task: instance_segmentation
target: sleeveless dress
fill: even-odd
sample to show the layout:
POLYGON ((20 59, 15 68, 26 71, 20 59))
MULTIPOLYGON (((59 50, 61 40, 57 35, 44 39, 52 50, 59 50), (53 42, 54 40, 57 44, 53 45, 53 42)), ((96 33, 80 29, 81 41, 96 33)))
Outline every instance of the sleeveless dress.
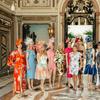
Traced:
POLYGON ((77 52, 75 55, 72 51, 72 53, 70 53, 70 71, 72 72, 69 72, 73 75, 78 75, 79 69, 79 60, 81 55, 80 52, 77 52))
POLYGON ((31 79, 35 79, 35 75, 36 65, 36 60, 35 62, 36 57, 35 52, 31 50, 26 50, 26 53, 30 54, 29 55, 27 59, 29 64, 29 67, 31 68, 27 69, 27 78, 31 79))
POLYGON ((64 63, 64 55, 63 51, 62 51, 58 49, 57 48, 55 55, 55 62, 57 66, 57 70, 59 75, 62 75, 64 72, 64 65, 63 67, 64 63))
MULTIPOLYGON (((39 80, 44 80, 48 77, 47 74, 48 74, 47 71, 48 71, 47 66, 47 56, 46 55, 42 55, 42 56, 38 58, 38 60, 36 70, 36 77, 35 78, 39 80)), ((39 56, 39 54, 36 55, 39 56)))
POLYGON ((49 49, 47 52, 48 60, 48 67, 51 71, 55 71, 56 69, 56 64, 54 60, 55 59, 55 55, 54 50, 49 49))
POLYGON ((69 66, 70 62, 70 55, 68 55, 72 52, 72 48, 65 48, 65 54, 68 54, 66 55, 67 57, 68 62, 67 75, 66 74, 67 78, 71 78, 72 76, 72 74, 70 72, 70 64, 69 66))
POLYGON ((93 49, 91 48, 89 49, 87 49, 86 52, 86 66, 84 72, 84 74, 95 75, 97 72, 96 65, 93 65, 92 67, 93 59, 93 49))
MULTIPOLYGON (((81 67, 84 66, 84 53, 83 52, 85 51, 81 50, 79 50, 77 51, 81 53, 82 65, 81 67)), ((81 75, 83 72, 83 68, 80 69, 78 74, 81 75)))

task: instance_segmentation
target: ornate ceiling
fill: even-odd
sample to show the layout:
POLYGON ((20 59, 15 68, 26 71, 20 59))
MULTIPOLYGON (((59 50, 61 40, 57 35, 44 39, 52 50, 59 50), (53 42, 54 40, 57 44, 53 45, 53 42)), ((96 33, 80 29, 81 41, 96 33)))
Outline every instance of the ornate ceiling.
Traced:
POLYGON ((16 7, 27 8, 40 7, 46 7, 57 6, 57 5, 60 0, 0 0, 1 4, 8 5, 6 6, 10 7, 14 4, 15 7, 18 8, 16 7))

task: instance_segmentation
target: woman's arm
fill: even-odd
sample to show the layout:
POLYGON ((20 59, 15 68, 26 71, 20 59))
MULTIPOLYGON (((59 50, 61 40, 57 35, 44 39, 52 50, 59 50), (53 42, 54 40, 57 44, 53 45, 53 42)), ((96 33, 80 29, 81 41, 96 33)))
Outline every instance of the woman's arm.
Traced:
POLYGON ((96 56, 94 48, 92 52, 93 52, 93 60, 92 65, 96 64, 95 63, 95 54, 96 56))
POLYGON ((29 57, 29 53, 27 51, 26 55, 26 59, 27 67, 27 69, 31 68, 29 66, 29 60, 28 62, 29 57))
POLYGON ((66 52, 65 56, 66 54, 66 68, 68 68, 68 54, 66 52))

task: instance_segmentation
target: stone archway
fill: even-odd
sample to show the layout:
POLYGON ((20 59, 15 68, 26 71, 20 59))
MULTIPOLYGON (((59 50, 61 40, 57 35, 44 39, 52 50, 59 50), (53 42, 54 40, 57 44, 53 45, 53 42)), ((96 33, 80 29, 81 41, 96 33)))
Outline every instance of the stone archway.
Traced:
MULTIPOLYGON (((100 29, 100 24, 99 20, 100 14, 99 2, 96 0, 92 0, 95 11, 96 15, 96 41, 97 43, 100 39, 100 35, 99 34, 100 30, 99 27, 100 29)), ((62 0, 64 1, 60 2, 58 9, 60 10, 58 10, 61 17, 60 18, 61 22, 60 20, 61 26, 60 25, 61 28, 59 30, 61 29, 62 31, 59 32, 62 33, 62 41, 64 41, 64 27, 63 29, 64 25, 64 16, 66 5, 67 5, 69 0, 62 0)))

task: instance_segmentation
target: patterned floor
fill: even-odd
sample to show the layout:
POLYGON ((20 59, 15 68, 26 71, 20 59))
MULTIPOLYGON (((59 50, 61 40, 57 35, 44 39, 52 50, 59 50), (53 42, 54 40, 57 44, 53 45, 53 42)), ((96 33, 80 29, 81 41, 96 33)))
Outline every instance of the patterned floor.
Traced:
MULTIPOLYGON (((9 92, 10 94, 9 94, 9 97, 12 97, 11 99, 5 99, 6 97, 4 97, 4 99, 2 99, 0 98, 0 100, 100 100, 100 91, 96 91, 95 89, 94 91, 87 91, 87 88, 84 89, 84 90, 77 89, 76 93, 74 90, 71 89, 69 91, 65 84, 66 83, 66 80, 63 80, 62 83, 63 84, 62 88, 57 88, 56 86, 58 85, 55 85, 55 87, 54 88, 49 88, 47 83, 45 84, 45 92, 43 94, 40 89, 39 85, 37 84, 36 86, 34 86, 34 90, 31 91, 27 90, 25 92, 26 95, 23 97, 19 95, 18 94, 12 97, 12 94, 10 93, 10 91, 12 91, 12 83, 8 84, 5 82, 5 80, 7 80, 10 77, 7 77, 7 79, 5 78, 5 80, 3 79, 2 80, 1 83, 2 83, 1 86, 2 86, 2 84, 4 85, 2 82, 3 82, 3 80, 4 80, 4 83, 6 83, 7 85, 5 87, 0 89, 1 90, 0 96, 1 94, 3 95, 2 93, 4 93, 5 91, 9 90, 7 93, 9 92), (2 90, 3 89, 3 90, 2 90)), ((86 84, 87 84, 86 77, 84 77, 84 86, 86 86, 87 87, 86 84)), ((11 76, 11 81, 12 81, 12 76, 11 76)), ((65 78, 64 78, 65 79, 65 78)), ((1 80, 1 79, 0 79, 1 80)), ((8 81, 7 81, 8 82, 8 81)), ((38 83, 38 82, 37 83, 38 83)))
POLYGON ((53 100, 100 100, 100 92, 92 91, 86 91, 84 92, 80 90, 76 90, 78 91, 76 92, 72 90, 68 91, 67 87, 66 89, 63 89, 65 90, 58 92, 60 93, 54 93, 51 95, 52 99, 53 100))
POLYGON ((26 91, 27 97, 21 97, 18 95, 14 96, 11 100, 100 100, 100 92, 94 91, 83 91, 79 89, 78 89, 76 93, 75 91, 71 89, 70 91, 66 88, 68 87, 64 87, 59 89, 55 88, 49 89, 47 88, 45 92, 46 93, 43 93, 39 90, 35 89, 37 90, 31 91, 26 91))

